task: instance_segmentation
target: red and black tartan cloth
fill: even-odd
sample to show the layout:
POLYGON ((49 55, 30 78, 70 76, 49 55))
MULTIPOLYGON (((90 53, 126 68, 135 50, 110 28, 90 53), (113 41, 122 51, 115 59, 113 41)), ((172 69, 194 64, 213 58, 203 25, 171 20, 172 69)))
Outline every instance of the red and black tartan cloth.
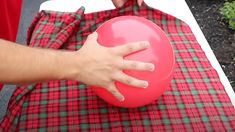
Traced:
POLYGON ((39 83, 31 85, 19 86, 11 98, 8 108, 7 114, 1 123, 0 127, 0 131, 235 131, 235 110, 219 78, 217 73, 211 65, 192 32, 187 24, 174 17, 149 7, 145 3, 142 7, 138 7, 135 1, 129 0, 123 7, 111 10, 88 14, 83 14, 84 8, 80 8, 76 13, 66 13, 43 11, 38 14, 30 28, 28 34, 28 44, 32 47, 37 47, 68 50, 75 51, 80 49, 89 34, 96 30, 98 26, 110 19, 118 16, 129 15, 140 16, 148 19, 152 21, 162 28, 168 36, 174 49, 176 60, 176 66, 173 80, 167 91, 157 100, 151 104, 140 108, 128 109, 115 107, 108 104, 96 96, 86 85, 76 81, 51 81, 44 83, 39 83))

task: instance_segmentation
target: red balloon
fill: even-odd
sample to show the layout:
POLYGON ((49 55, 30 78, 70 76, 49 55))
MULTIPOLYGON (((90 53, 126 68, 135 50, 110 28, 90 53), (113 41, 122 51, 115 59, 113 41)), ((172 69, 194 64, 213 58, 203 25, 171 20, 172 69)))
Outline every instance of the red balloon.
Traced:
POLYGON ((173 75, 173 71, 175 63, 173 49, 167 37, 163 31, 156 25, 152 22, 146 19, 141 17, 131 16, 120 16, 112 19, 106 22, 97 29, 98 37, 98 42, 102 45, 108 47, 113 47, 128 43, 128 42, 145 41, 150 41, 150 48, 130 54, 123 58, 129 60, 134 60, 152 63, 155 65, 155 69, 153 72, 145 71, 138 71, 130 70, 122 71, 127 74, 139 79, 148 81, 149 85, 146 89, 142 88, 138 88, 126 85, 119 82, 115 82, 116 86, 120 92, 125 96, 125 100, 121 102, 116 99, 113 95, 103 88, 95 87, 91 87, 97 95, 104 100, 109 103, 116 106, 128 108, 140 107, 148 104, 159 98, 164 92, 169 85, 173 75))

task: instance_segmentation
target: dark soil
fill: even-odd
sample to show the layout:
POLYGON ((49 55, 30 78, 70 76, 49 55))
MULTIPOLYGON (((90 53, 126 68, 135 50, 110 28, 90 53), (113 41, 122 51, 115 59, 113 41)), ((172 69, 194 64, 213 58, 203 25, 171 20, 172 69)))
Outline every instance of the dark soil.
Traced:
POLYGON ((222 15, 218 12, 220 12, 220 8, 223 6, 224 0, 186 0, 187 3, 198 23, 215 55, 229 80, 232 86, 234 91, 235 91, 235 31, 232 30, 228 28, 228 24, 223 20, 222 15))

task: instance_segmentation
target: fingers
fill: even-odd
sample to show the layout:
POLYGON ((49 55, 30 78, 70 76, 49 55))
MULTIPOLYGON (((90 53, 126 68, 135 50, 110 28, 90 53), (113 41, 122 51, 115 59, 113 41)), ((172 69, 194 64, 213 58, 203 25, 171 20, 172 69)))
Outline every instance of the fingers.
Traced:
POLYGON ((115 6, 119 8, 120 7, 124 5, 124 3, 128 0, 112 0, 115 6))
POLYGON ((124 72, 119 72, 121 73, 116 74, 114 78, 116 80, 127 85, 128 85, 141 88, 147 88, 148 86, 148 82, 146 81, 140 80, 132 77, 128 75, 123 73, 124 72))
POLYGON ((143 2, 143 0, 137 0, 138 5, 141 6, 143 2))
MULTIPOLYGON (((124 5, 123 4, 128 0, 112 0, 114 4, 116 7, 120 7, 124 5)), ((138 5, 141 6, 141 5, 143 1, 144 0, 137 0, 138 5)))
POLYGON ((114 50, 115 54, 116 52, 117 54, 122 56, 127 55, 134 52, 146 49, 147 48, 150 46, 149 42, 145 41, 141 42, 136 42, 130 43, 115 47, 114 50))
POLYGON ((113 83, 106 89, 112 94, 113 94, 114 97, 120 101, 124 101, 124 99, 125 99, 123 95, 119 92, 114 83, 113 83))
POLYGON ((146 71, 153 71, 155 68, 154 64, 150 63, 146 63, 137 61, 125 60, 123 60, 123 64, 121 68, 121 69, 130 70, 146 71))

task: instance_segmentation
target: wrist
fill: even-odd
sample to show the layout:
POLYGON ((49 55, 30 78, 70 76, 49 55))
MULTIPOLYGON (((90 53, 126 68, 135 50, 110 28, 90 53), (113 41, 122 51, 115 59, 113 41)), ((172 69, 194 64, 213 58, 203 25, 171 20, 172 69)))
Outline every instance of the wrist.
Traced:
POLYGON ((75 52, 74 51, 70 52, 64 51, 66 52, 61 52, 57 60, 57 65, 58 67, 56 72, 58 73, 58 79, 61 80, 77 80, 78 74, 79 76, 80 66, 79 55, 75 52))

